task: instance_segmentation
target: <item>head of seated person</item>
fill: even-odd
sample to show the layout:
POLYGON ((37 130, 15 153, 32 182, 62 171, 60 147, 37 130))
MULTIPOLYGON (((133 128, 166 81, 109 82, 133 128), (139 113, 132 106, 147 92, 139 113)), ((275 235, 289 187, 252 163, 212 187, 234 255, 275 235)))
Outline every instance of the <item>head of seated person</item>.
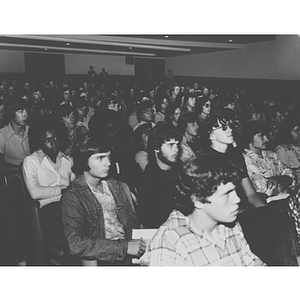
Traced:
POLYGON ((240 199, 238 197, 235 190, 241 179, 241 170, 233 164, 220 158, 210 154, 202 154, 197 157, 189 159, 179 170, 175 196, 175 208, 186 216, 201 215, 202 219, 200 218, 195 222, 202 223, 202 229, 212 230, 219 223, 229 223, 234 222, 237 216, 240 199))

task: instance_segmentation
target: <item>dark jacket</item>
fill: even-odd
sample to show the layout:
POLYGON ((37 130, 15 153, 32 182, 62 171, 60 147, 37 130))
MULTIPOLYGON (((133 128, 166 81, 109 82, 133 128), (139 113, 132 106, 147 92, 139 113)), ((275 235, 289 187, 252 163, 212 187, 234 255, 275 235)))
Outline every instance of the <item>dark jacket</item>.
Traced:
POLYGON ((128 240, 131 240, 133 228, 139 228, 136 216, 129 201, 130 193, 128 186, 125 183, 111 179, 107 180, 108 185, 116 203, 117 211, 117 217, 119 221, 123 226, 125 231, 126 239, 110 240, 105 238, 105 229, 104 218, 101 204, 98 201, 84 179, 83 175, 81 175, 73 181, 68 189, 62 196, 62 217, 65 235, 72 255, 77 255, 84 259, 96 259, 102 261, 113 263, 119 263, 124 261, 127 252, 128 244, 128 240))

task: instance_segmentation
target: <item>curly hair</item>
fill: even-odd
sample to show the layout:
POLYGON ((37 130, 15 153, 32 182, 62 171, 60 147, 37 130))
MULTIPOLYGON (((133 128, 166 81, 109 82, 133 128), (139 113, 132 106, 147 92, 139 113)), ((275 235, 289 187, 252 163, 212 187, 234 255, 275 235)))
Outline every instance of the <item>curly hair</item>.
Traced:
POLYGON ((59 150, 63 150, 64 149, 66 145, 67 137, 66 131, 64 127, 61 122, 59 122, 57 118, 55 116, 49 115, 44 115, 44 116, 36 119, 31 126, 28 133, 29 140, 29 144, 31 152, 41 149, 43 141, 43 138, 47 130, 48 131, 53 130, 56 134, 59 140, 59 150))
POLYGON ((192 158, 185 162, 178 172, 178 179, 175 190, 175 208, 180 211, 185 215, 188 215, 192 213, 194 209, 194 203, 191 198, 194 194, 201 203, 208 203, 207 198, 213 195, 221 184, 226 184, 230 182, 236 185, 240 182, 242 170, 237 166, 212 154, 203 153, 196 157, 192 158))

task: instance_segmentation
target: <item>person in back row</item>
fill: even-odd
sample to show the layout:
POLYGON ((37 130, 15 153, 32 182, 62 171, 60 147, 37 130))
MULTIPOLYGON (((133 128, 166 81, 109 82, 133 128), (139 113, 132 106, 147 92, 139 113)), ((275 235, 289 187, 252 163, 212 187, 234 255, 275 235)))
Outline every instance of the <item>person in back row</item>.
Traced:
POLYGON ((203 154, 187 161, 179 171, 175 197, 176 206, 165 223, 160 227, 148 246, 147 261, 150 266, 256 266, 264 264, 256 255, 252 253, 243 233, 239 223, 234 223, 237 217, 240 200, 235 191, 236 186, 240 180, 240 169, 234 165, 210 154, 203 154))

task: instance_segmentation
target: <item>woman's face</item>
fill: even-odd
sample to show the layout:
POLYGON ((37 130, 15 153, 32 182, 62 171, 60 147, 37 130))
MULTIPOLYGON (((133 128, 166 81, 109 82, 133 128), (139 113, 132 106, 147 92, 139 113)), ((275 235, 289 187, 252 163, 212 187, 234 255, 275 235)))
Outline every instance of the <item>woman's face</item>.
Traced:
POLYGON ((75 125, 75 116, 73 112, 72 111, 69 115, 62 117, 62 120, 65 126, 65 127, 70 129, 75 127, 76 123, 75 125))
POLYGON ((209 115, 211 110, 211 103, 212 102, 208 101, 202 106, 202 112, 207 115, 209 115))

